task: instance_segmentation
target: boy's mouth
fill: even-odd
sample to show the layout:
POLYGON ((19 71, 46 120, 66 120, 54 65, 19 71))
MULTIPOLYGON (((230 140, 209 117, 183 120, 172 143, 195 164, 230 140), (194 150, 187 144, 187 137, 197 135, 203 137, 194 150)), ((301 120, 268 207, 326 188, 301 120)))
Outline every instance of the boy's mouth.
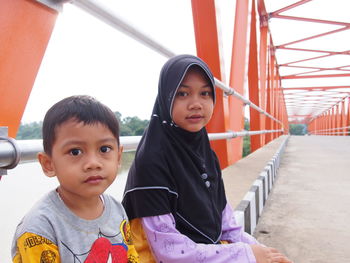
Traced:
POLYGON ((96 184, 102 181, 103 179, 103 177, 101 176, 91 176, 87 178, 84 182, 85 183, 96 184))

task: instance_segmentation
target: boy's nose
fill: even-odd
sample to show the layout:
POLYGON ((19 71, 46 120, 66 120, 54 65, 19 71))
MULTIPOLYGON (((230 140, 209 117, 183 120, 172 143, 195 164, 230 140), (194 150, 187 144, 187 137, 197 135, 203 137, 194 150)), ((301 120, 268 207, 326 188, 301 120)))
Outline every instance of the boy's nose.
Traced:
POLYGON ((98 169, 102 167, 102 164, 99 157, 95 154, 90 154, 86 156, 86 160, 84 165, 84 169, 86 170, 89 170, 98 169))

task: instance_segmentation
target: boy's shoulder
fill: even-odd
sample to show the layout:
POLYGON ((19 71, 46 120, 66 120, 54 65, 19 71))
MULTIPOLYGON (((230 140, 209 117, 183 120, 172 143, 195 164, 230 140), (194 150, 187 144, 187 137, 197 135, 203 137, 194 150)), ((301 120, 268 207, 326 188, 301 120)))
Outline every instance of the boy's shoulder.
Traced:
POLYGON ((125 215, 126 215, 124 208, 120 202, 115 199, 112 195, 105 193, 102 195, 104 200, 105 204, 109 204, 110 207, 118 213, 124 216, 125 215))
MULTIPOLYGON (((56 232, 58 230, 54 229, 63 225, 62 218, 65 218, 65 222, 70 222, 71 216, 69 212, 67 212, 68 208, 64 207, 61 203, 58 196, 56 191, 52 190, 40 199, 29 211, 22 219, 18 225, 15 234, 16 239, 26 232, 33 233, 47 238, 53 242, 56 242, 55 230, 56 232)), ((117 221, 122 221, 127 219, 125 211, 121 203, 109 194, 103 194, 103 198, 106 206, 108 206, 108 214, 117 221)))
POLYGON ((55 190, 53 190, 46 194, 27 212, 18 225, 15 234, 16 238, 20 237, 23 233, 28 232, 36 234, 47 238, 54 242, 54 235, 49 234, 54 232, 52 230, 51 218, 56 216, 53 210, 54 205, 52 201, 52 197, 55 190))

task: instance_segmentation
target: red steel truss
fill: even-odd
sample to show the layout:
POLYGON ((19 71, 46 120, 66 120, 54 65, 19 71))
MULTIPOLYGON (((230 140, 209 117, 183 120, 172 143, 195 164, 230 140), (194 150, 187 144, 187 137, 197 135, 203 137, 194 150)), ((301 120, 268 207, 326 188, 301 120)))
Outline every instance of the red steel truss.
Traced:
MULTIPOLYGON (((228 86, 232 88, 268 114, 264 114, 233 96, 227 96, 219 89, 213 118, 207 127, 210 132, 242 131, 244 126, 244 108, 249 107, 250 130, 254 131, 263 130, 273 130, 272 133, 253 135, 251 139, 251 150, 255 151, 280 135, 289 131, 289 123, 306 123, 310 133, 329 135, 348 135, 350 123, 349 109, 350 81, 350 50, 341 47, 350 40, 350 18, 345 21, 337 21, 337 15, 343 9, 347 10, 349 0, 337 5, 330 1, 302 0, 298 1, 252 0, 236 0, 232 15, 234 19, 232 49, 228 86), (317 10, 325 8, 330 11, 326 14, 335 14, 332 19, 317 17, 317 10), (311 25, 318 25, 318 29, 307 34, 303 31, 311 25), (333 40, 332 45, 324 46, 325 40, 333 40), (293 4, 284 6, 286 2, 293 4), (311 8, 312 12, 305 12, 311 8)), ((0 0, 1 7, 0 12, 0 126, 9 126, 9 136, 15 137, 23 113, 57 16, 57 12, 35 0, 0 0)), ((197 54, 209 64, 217 80, 223 80, 222 61, 220 47, 220 37, 217 23, 216 0, 192 0, 192 8, 197 54)), ((222 169, 242 158, 242 137, 211 142, 212 146, 219 156, 222 169)))

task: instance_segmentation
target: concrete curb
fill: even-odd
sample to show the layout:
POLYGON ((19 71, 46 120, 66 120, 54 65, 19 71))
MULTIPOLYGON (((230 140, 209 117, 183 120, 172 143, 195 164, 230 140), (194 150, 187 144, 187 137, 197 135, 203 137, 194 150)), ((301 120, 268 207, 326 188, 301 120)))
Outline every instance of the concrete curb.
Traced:
POLYGON ((245 232, 252 234, 254 231, 260 217, 269 194, 272 188, 278 174, 278 169, 280 165, 281 156, 284 152, 286 146, 290 136, 287 136, 280 146, 277 151, 271 159, 267 164, 254 182, 249 190, 235 209, 234 213, 237 223, 243 226, 245 232))

